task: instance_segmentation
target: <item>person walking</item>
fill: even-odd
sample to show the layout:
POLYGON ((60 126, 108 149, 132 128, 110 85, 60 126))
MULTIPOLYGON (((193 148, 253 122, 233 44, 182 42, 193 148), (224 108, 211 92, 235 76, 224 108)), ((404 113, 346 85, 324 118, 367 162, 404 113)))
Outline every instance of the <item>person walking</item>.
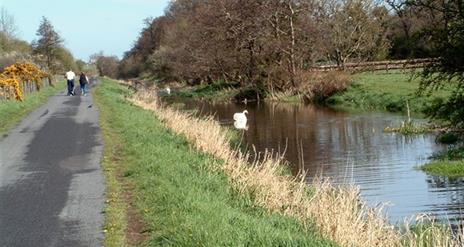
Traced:
POLYGON ((67 85, 68 91, 67 95, 74 95, 74 79, 76 75, 75 74, 71 69, 70 71, 66 72, 65 76, 67 80, 67 85))
POLYGON ((79 80, 81 93, 84 97, 85 96, 87 92, 86 91, 86 85, 87 85, 89 81, 88 82, 88 77, 83 73, 85 72, 81 72, 79 80))

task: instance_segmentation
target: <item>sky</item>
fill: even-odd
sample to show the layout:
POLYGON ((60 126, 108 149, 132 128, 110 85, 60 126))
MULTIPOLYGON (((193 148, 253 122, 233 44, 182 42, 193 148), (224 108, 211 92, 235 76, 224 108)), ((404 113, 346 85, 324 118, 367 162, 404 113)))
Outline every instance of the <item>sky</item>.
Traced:
POLYGON ((130 49, 144 26, 143 20, 148 17, 157 17, 162 15, 170 0, 80 0, 76 1, 66 0, 0 0, 0 7, 4 7, 8 13, 14 17, 18 30, 18 37, 23 40, 30 42, 38 39, 36 33, 43 15, 50 21, 55 29, 64 40, 64 46, 70 50, 76 58, 88 61, 89 56, 103 50, 105 55, 115 55, 121 58, 124 52, 130 49))

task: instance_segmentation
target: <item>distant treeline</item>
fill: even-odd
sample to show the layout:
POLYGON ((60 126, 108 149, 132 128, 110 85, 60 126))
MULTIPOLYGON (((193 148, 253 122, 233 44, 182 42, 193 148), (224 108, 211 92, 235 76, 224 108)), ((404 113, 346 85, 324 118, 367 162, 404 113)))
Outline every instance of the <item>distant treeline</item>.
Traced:
POLYGON ((399 5, 395 2, 380 3, 370 0, 212 0, 178 0, 171 2, 164 15, 155 19, 147 19, 138 39, 131 50, 126 52, 119 66, 119 77, 128 78, 138 77, 142 75, 153 75, 163 78, 191 82, 210 82, 220 80, 237 82, 243 85, 263 86, 278 89, 294 88, 307 79, 307 69, 315 65, 336 64, 342 69, 347 62, 374 61, 384 59, 400 59, 426 57, 430 56, 429 42, 423 28, 429 25, 427 16, 420 15, 413 6, 399 5))
POLYGON ((73 55, 64 45, 64 41, 60 36, 50 21, 44 16, 39 24, 37 22, 38 28, 36 33, 38 39, 30 43, 22 40, 18 36, 19 31, 14 18, 5 8, 0 7, 0 72, 7 67, 18 62, 22 62, 33 63, 51 74, 60 74, 71 69, 75 71, 89 71, 90 66, 85 62, 81 60, 76 60, 73 55))

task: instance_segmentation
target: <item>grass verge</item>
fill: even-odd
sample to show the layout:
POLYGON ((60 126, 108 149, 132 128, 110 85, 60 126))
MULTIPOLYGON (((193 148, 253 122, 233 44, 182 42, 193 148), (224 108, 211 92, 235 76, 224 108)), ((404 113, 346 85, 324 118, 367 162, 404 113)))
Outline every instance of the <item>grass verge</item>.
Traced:
POLYGON ((57 82, 54 87, 47 87, 38 92, 35 92, 26 96, 23 102, 13 100, 5 101, 0 101, 0 135, 6 132, 12 127, 20 121, 28 114, 43 104, 47 101, 49 97, 55 94, 59 91, 64 89, 65 82, 57 82))
POLYGON ((142 109, 131 104, 123 97, 130 93, 116 83, 103 79, 101 85, 94 91, 101 114, 101 121, 105 144, 104 163, 107 179, 108 204, 106 209, 107 217, 105 246, 123 246, 128 243, 126 232, 130 227, 127 212, 132 203, 146 223, 141 231, 147 238, 144 245, 197 246, 335 246, 335 244, 323 239, 309 227, 305 227, 295 219, 265 210, 254 203, 253 194, 243 194, 231 187, 228 178, 222 170, 216 168, 223 163, 206 154, 195 151, 184 137, 179 136, 166 129, 161 121, 154 116, 152 112, 142 109), (133 184, 132 201, 124 201, 124 195, 127 184, 133 184))
MULTIPOLYGON (((102 164, 105 173, 106 189, 105 226, 104 227, 105 237, 104 246, 129 246, 126 236, 128 222, 127 213, 130 204, 124 199, 124 183, 120 174, 126 169, 125 162, 121 153, 123 149, 122 142, 119 136, 119 131, 110 125, 112 118, 112 110, 108 105, 106 101, 110 100, 111 95, 100 89, 100 85, 94 92, 95 101, 99 108, 100 112, 100 126, 103 134, 104 150, 102 164)), ((121 96, 124 91, 120 90, 121 96)))
POLYGON ((393 112, 406 112, 406 101, 409 101, 411 112, 418 114, 422 113, 438 98, 443 98, 449 95, 449 91, 445 90, 437 91, 430 96, 420 96, 416 95, 419 85, 420 79, 416 78, 410 81, 412 74, 407 72, 393 72, 387 73, 381 71, 377 72, 365 72, 357 74, 353 76, 353 84, 346 90, 331 97, 327 101, 328 104, 335 107, 341 107, 345 109, 378 110, 393 112))

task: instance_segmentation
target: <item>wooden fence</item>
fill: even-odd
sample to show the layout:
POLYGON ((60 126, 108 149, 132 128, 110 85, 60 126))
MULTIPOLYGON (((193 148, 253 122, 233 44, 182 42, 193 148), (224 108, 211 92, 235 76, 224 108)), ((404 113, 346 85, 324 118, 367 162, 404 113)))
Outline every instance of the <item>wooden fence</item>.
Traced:
MULTIPOLYGON (((14 88, 10 87, 0 87, 0 101, 11 100, 9 99, 14 99, 15 94, 14 93, 14 88)), ((34 82, 21 82, 20 85, 23 95, 27 95, 37 91, 36 83, 34 82)), ((50 82, 48 78, 44 78, 42 81, 42 88, 44 88, 50 86, 50 82)))
MULTIPOLYGON (((390 70, 423 68, 427 65, 432 63, 437 60, 432 58, 425 59, 421 59, 401 60, 377 61, 373 62, 345 63, 344 69, 350 71, 369 71, 386 70, 387 72, 390 70)), ((328 71, 341 70, 344 68, 338 65, 322 65, 318 66, 315 66, 310 69, 312 71, 323 71, 321 72, 328 71)))

